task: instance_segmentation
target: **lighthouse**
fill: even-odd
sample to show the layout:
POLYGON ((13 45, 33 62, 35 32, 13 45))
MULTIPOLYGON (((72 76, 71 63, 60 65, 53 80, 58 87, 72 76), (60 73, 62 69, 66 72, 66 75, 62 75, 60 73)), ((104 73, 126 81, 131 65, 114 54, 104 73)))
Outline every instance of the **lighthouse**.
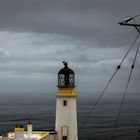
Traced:
POLYGON ((77 129, 77 114, 76 99, 77 95, 74 90, 75 84, 75 75, 73 70, 68 67, 68 63, 67 62, 63 62, 64 64, 64 68, 61 69, 58 73, 58 90, 56 94, 56 112, 55 129, 56 133, 57 131, 58 140, 78 140, 77 129))

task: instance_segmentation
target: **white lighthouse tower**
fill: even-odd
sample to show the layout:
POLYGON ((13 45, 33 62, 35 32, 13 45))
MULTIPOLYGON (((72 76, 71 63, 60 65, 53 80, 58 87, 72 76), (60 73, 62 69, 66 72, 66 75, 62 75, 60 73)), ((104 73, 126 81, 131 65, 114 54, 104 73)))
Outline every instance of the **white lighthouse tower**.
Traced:
POLYGON ((74 90, 75 84, 75 75, 72 69, 69 68, 67 63, 66 62, 62 62, 64 63, 64 68, 61 69, 58 74, 58 90, 56 96, 56 114, 55 131, 57 132, 58 140, 78 140, 77 129, 77 114, 76 99, 77 95, 74 90))

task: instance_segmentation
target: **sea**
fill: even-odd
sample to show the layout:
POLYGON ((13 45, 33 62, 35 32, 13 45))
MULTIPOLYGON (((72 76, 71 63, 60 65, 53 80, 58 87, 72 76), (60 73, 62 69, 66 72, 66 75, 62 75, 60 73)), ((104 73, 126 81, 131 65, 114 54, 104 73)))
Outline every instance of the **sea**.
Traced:
MULTIPOLYGON (((78 123, 79 135, 78 133, 79 140, 112 140, 110 139, 117 140, 140 140, 140 133, 138 132, 139 128, 140 112, 140 93, 128 93, 125 100, 118 122, 118 127, 115 126, 115 122, 118 115, 118 110, 119 110, 122 99, 124 93, 115 93, 107 92, 102 98, 90 115, 87 117, 88 114, 97 100, 100 93, 89 93, 84 92, 80 97, 80 92, 77 98, 77 107, 78 123)), ((18 124, 26 126, 27 122, 33 122, 33 130, 54 130, 55 118, 55 112, 56 100, 54 93, 52 93, 52 96, 48 96, 47 94, 43 96, 38 93, 39 96, 30 95, 25 94, 13 95, 7 95, 1 96, 0 101, 0 134, 15 130, 14 129, 17 123, 18 124)))

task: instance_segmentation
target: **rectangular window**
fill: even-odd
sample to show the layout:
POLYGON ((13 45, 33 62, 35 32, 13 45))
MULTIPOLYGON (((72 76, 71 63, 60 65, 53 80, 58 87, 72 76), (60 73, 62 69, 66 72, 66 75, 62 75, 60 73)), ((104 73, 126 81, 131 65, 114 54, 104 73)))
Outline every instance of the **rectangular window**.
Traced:
POLYGON ((63 100, 63 106, 67 106, 67 100, 63 100))

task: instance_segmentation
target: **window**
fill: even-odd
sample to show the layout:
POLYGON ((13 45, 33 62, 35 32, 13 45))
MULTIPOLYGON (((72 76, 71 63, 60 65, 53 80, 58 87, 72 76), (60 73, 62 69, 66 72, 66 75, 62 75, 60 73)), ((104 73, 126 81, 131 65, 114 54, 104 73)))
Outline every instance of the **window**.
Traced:
POLYGON ((63 86, 61 87, 65 86, 64 74, 63 76, 63 74, 59 74, 58 82, 58 86, 63 86))
POLYGON ((70 86, 74 86, 74 74, 70 74, 69 76, 69 80, 70 86))
POLYGON ((67 100, 63 100, 63 106, 67 106, 67 100))

